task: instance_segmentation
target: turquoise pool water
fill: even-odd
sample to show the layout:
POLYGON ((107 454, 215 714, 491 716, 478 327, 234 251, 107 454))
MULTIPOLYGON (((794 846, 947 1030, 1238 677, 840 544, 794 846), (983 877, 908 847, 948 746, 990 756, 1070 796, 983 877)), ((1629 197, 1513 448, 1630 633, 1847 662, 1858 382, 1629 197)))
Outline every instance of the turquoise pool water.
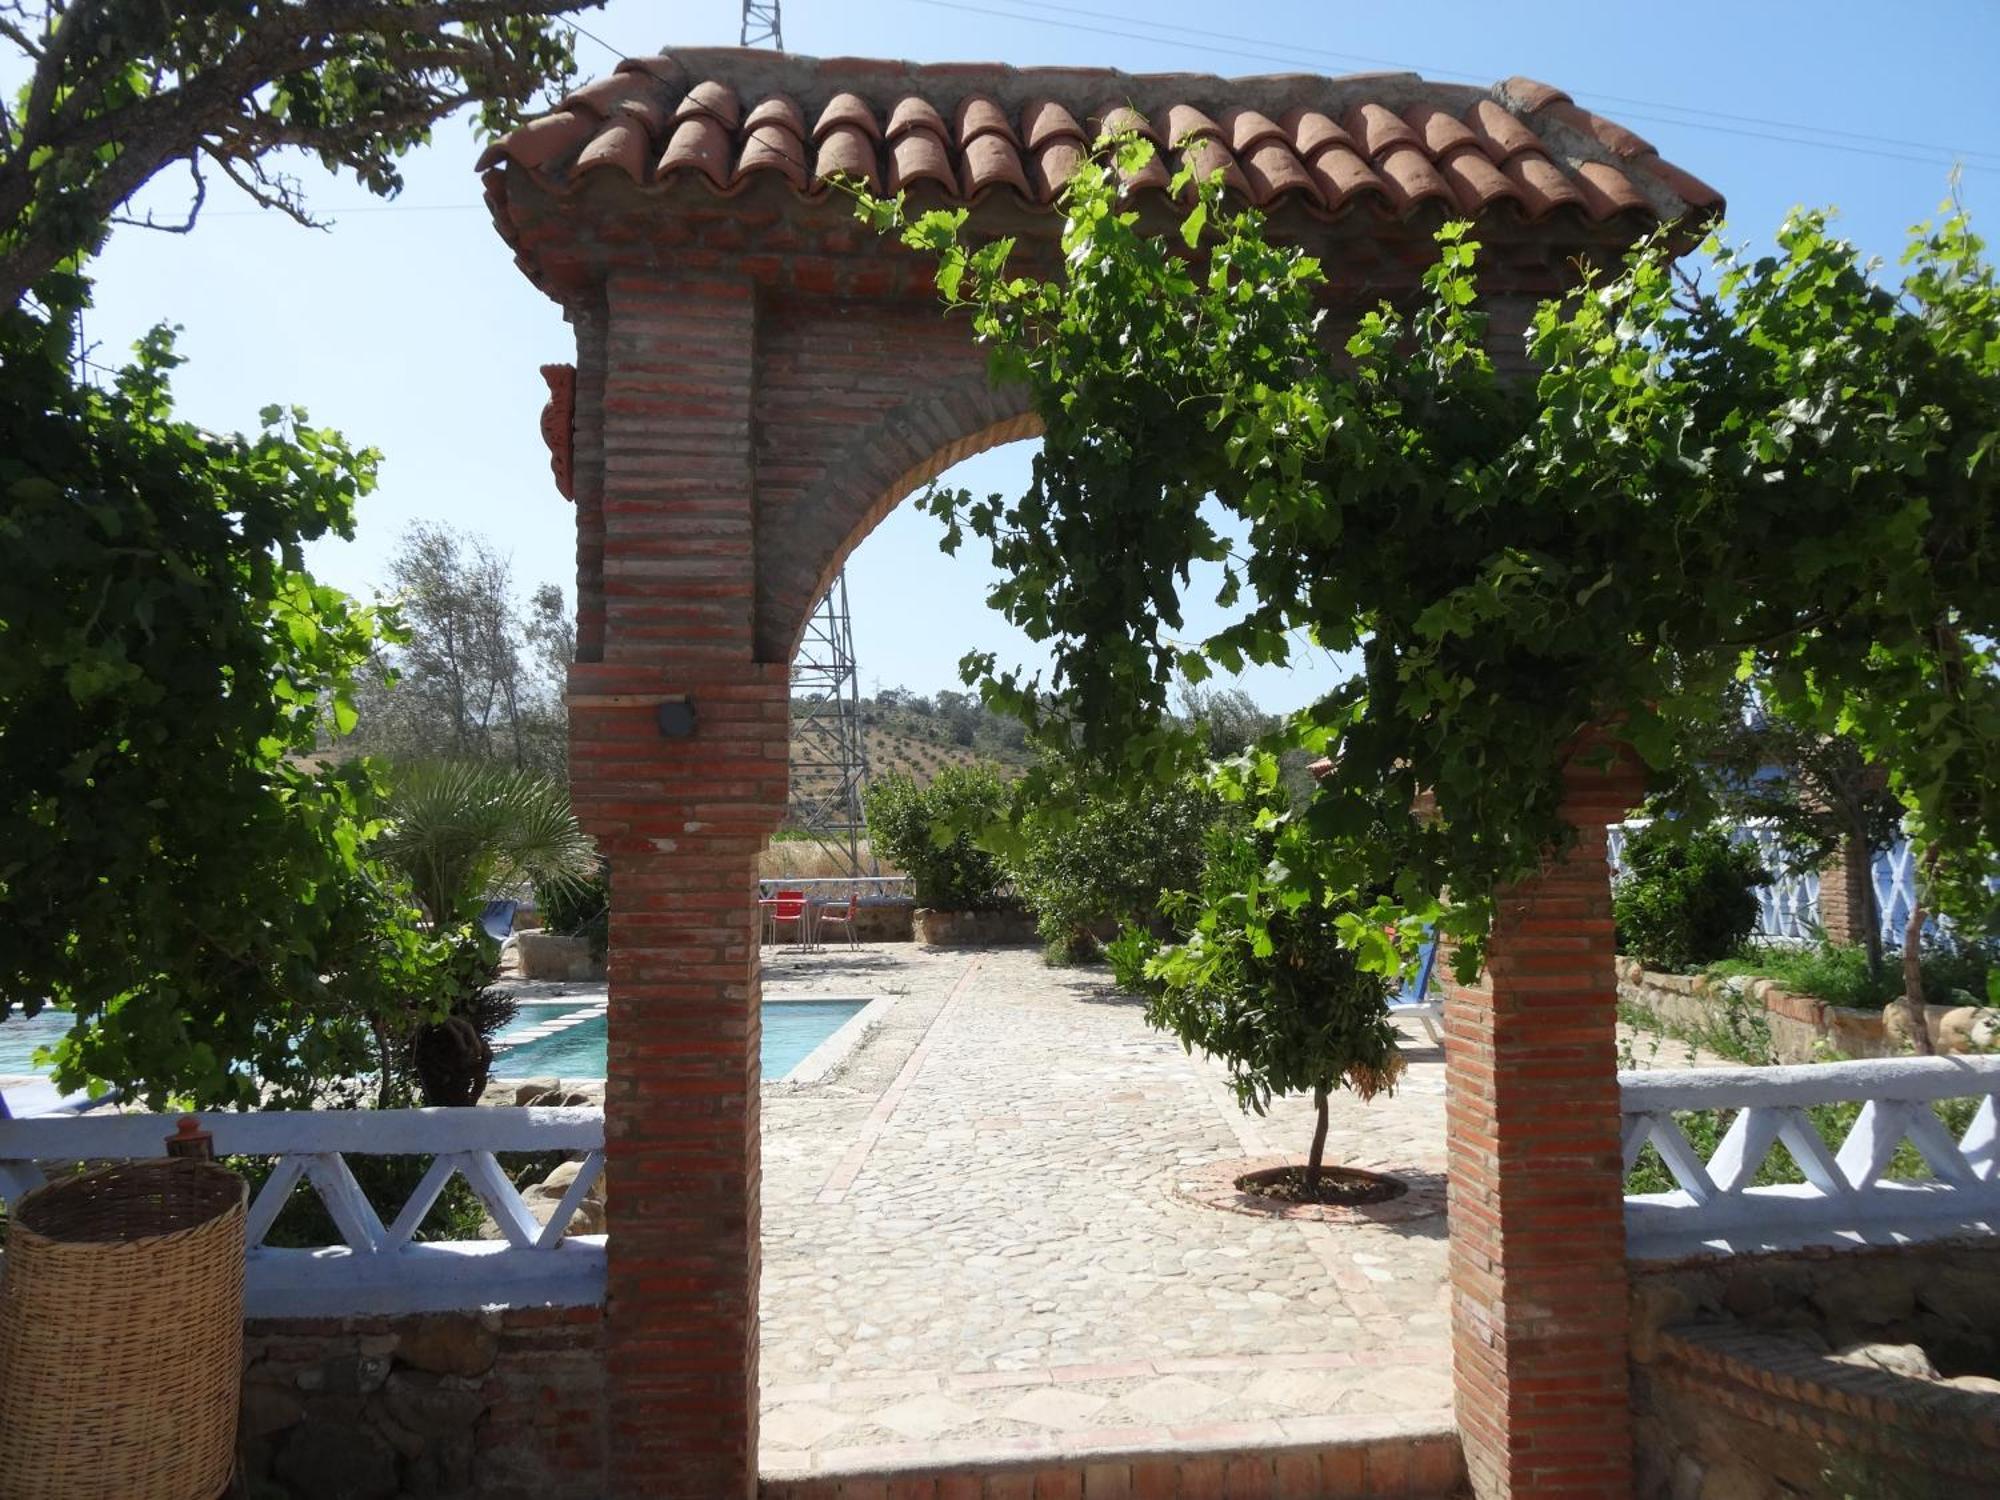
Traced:
MULTIPOLYGON (((546 1005, 523 1006, 519 1018, 499 1037, 494 1072, 501 1077, 551 1076, 594 1079, 605 1075, 606 1021, 601 1011, 567 1027, 529 1040, 509 1041, 576 1012, 546 1005)), ((862 1000, 767 1003, 763 1008, 761 1064, 764 1079, 780 1079, 867 1003, 862 1000)), ((17 1012, 0 1021, 0 1075, 38 1075, 45 1071, 31 1059, 36 1047, 53 1044, 67 1031, 71 1017, 50 1009, 29 1020, 17 1012)))
POLYGON ((52 1045, 69 1030, 73 1017, 48 1007, 32 1019, 25 1018, 17 1009, 0 1022, 0 1075, 19 1075, 40 1074, 46 1071, 33 1062, 33 1054, 38 1047, 52 1045))
MULTIPOLYGON (((512 1044, 507 1040, 535 1023, 547 1024, 547 1018, 535 1015, 541 1008, 524 1008, 521 1017, 496 1039, 495 1076, 508 1077, 602 1078, 605 1074, 607 1022, 601 1013, 550 1034, 512 1044)), ((861 1000, 766 1003, 762 1008, 761 1074, 768 1081, 782 1078, 868 1002, 861 1000)))

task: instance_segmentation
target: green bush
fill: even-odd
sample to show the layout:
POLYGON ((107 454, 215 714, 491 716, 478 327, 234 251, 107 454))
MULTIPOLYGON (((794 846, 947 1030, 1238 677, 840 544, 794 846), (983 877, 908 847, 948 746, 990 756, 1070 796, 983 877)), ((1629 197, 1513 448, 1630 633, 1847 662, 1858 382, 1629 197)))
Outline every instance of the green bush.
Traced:
MULTIPOLYGON (((593 957, 601 962, 608 951, 609 895, 610 869, 608 860, 600 859, 596 876, 587 880, 535 880, 534 887, 536 904, 548 932, 564 936, 580 936, 588 939, 593 957)), ((807 836, 781 831, 774 841, 807 836)))
POLYGON ((1613 894, 1619 950, 1652 969, 1682 973, 1729 956, 1741 948, 1755 928, 1759 908, 1753 889, 1771 882, 1754 846, 1734 843, 1722 830, 1689 830, 1658 818, 1631 836, 1625 847, 1625 871, 1613 894))
MULTIPOLYGON (((1871 973, 1864 948, 1822 941, 1797 947, 1761 943, 1711 965, 1708 971, 1719 976, 1768 978, 1787 990, 1839 1006, 1876 1009, 1903 995, 1903 978, 1899 964, 1892 964, 1878 974, 1871 973)), ((1993 943, 1948 943, 1922 955, 1924 993, 1930 1004, 1990 1004, 2000 981, 2000 963, 1993 943)))
POLYGON ((1037 916, 1038 931, 1053 962, 1075 962, 1092 956, 1099 945, 1092 929, 1106 922, 1152 926, 1159 920, 1162 892, 1192 890, 1201 880, 1205 833, 1219 811, 1215 796, 1192 782, 1116 797, 1094 797, 1069 816, 1030 816, 1024 829, 1025 846, 1010 865, 1018 895, 1037 916))
POLYGON ((865 809, 871 848, 911 876, 917 904, 941 910, 984 910, 997 906, 1006 875, 999 858, 974 844, 974 832, 1003 818, 1007 802, 1006 788, 992 767, 982 764, 942 767, 927 786, 919 786, 909 775, 895 774, 873 781, 866 794, 865 809))

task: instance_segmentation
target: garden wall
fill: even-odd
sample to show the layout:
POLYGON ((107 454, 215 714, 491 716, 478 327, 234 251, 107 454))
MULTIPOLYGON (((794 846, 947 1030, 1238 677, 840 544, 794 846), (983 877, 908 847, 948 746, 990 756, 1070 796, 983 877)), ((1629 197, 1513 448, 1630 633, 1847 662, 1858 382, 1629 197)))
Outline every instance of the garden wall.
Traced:
POLYGON ((248 1495, 260 1500, 395 1500, 399 1497, 478 1497, 482 1500, 598 1500, 605 1488, 605 1380, 602 1309, 532 1308, 412 1316, 247 1321, 240 1445, 248 1495))
POLYGON ((1019 908, 1001 908, 984 911, 950 911, 928 908, 917 908, 913 918, 916 941, 925 945, 952 947, 1034 943, 1039 941, 1034 914, 1019 908))
POLYGON ((1646 1010, 1666 1024, 1686 1030, 1730 1032, 1746 1017, 1768 1026, 1771 1049, 1779 1063, 1811 1063, 1828 1050, 1850 1058, 1891 1056, 1897 1052, 1884 1036, 1880 1012, 1829 1005, 1813 997, 1792 993, 1764 979, 1725 979, 1662 973, 1644 969, 1637 960, 1621 956, 1617 961, 1619 1000, 1646 1010))
POLYGON ((1807 1495, 1990 1497, 2000 1466, 2000 1357, 2000 1245, 1985 1242, 1869 1251, 1752 1257, 1634 1272, 1631 1342, 1640 1500, 1720 1495, 1745 1500, 1807 1495), (1875 1346, 1888 1366, 1835 1356, 1858 1345, 1875 1346), (1914 1345, 1947 1379, 1930 1378, 1909 1358, 1914 1345))

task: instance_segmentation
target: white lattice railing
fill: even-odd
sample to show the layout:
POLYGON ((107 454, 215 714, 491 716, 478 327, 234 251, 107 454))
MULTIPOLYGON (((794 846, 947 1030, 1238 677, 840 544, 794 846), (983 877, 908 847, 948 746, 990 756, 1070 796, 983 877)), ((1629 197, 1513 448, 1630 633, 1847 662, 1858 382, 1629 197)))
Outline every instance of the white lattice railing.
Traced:
MULTIPOLYGON (((603 1300, 604 1237, 564 1234, 603 1168, 604 1128, 600 1109, 468 1108, 218 1113, 199 1116, 220 1155, 273 1157, 277 1164, 249 1207, 246 1309, 249 1315, 325 1316, 444 1310, 492 1305, 589 1305, 603 1300), (495 1157, 500 1152, 585 1154, 574 1180, 545 1223, 538 1221, 495 1157), (454 1175, 463 1177, 491 1215, 501 1239, 416 1242, 415 1233, 454 1175), (356 1155, 422 1155, 434 1158, 413 1192, 386 1223, 345 1160, 356 1155), (325 1205, 344 1243, 307 1250, 266 1246, 263 1240, 300 1182, 307 1183, 325 1205)), ((78 1164, 160 1156, 178 1115, 130 1114, 0 1121, 0 1198, 10 1202, 44 1181, 46 1172, 78 1164)))
POLYGON ((1626 1197, 1628 1249, 1638 1259, 1670 1258, 1709 1251, 1745 1252, 1815 1245, 1891 1244, 1963 1233, 1996 1233, 2000 1223, 2000 1056, 1872 1060, 1799 1066, 1621 1073, 1625 1170, 1629 1171, 1650 1143, 1678 1187, 1675 1191, 1626 1197), (1707 1158, 1695 1149, 1676 1114, 1733 1110, 1729 1126, 1707 1158), (1753 1181, 1777 1144, 1789 1154, 1805 1182, 1756 1186, 1753 1181), (1813 1108, 1846 1103, 1862 1106, 1840 1141, 1826 1140, 1813 1108), (1970 1122, 1956 1138, 1932 1107, 1944 1099, 1972 1102, 1970 1122), (1895 1159, 1906 1142, 1929 1174, 1910 1181, 1891 1174, 1895 1159))

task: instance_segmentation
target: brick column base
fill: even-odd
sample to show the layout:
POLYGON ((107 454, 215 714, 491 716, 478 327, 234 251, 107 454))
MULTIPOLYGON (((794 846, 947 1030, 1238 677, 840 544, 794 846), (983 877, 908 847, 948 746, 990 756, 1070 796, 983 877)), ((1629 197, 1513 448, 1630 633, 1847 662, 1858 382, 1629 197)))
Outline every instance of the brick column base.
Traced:
POLYGON ((1571 767, 1565 811, 1579 831, 1574 847, 1537 877, 1504 891, 1497 903, 1486 972, 1477 986, 1447 984, 1446 1029, 1451 1292, 1457 1416, 1474 1493, 1481 1499, 1631 1495, 1632 1452, 1627 1363, 1628 1306, 1615 1045, 1616 980, 1605 828, 1638 800, 1640 778, 1623 764, 1602 770, 1571 767))

